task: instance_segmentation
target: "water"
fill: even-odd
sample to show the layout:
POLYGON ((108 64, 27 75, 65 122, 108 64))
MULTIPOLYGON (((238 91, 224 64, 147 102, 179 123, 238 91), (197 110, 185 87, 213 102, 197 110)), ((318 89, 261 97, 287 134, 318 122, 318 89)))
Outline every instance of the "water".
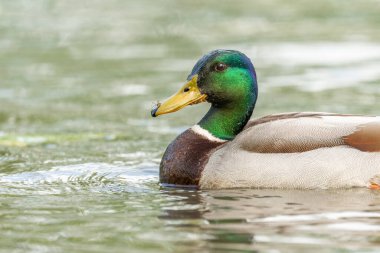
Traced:
POLYGON ((165 98, 178 89, 198 58, 207 51, 217 48, 240 49, 253 59, 259 78, 260 95, 254 116, 291 111, 325 111, 343 113, 379 114, 380 102, 380 4, 379 0, 349 1, 235 1, 101 1, 5 1, 0 1, 0 246, 0 252, 313 252, 380 252, 380 197, 378 192, 363 189, 311 191, 247 189, 212 191, 200 191, 160 188, 157 183, 159 161, 168 143, 183 130, 195 123, 207 110, 207 104, 187 108, 179 112, 154 119, 150 118, 150 109, 156 100, 165 98))

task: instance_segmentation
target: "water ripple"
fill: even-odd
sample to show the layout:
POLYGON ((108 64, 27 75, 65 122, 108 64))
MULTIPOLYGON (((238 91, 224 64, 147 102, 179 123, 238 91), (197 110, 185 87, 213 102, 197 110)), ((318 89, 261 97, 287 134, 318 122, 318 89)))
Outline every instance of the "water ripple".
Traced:
MULTIPOLYGON (((0 175, 0 183, 9 187, 14 187, 18 189, 25 187, 31 186, 35 187, 39 186, 48 191, 57 191, 54 185, 61 187, 71 187, 75 185, 82 187, 105 185, 120 184, 125 186, 123 190, 128 190, 128 188, 135 190, 147 188, 147 184, 154 183, 154 184, 158 181, 157 174, 157 165, 152 163, 145 162, 134 166, 115 165, 106 163, 88 163, 60 166, 56 166, 49 170, 43 170, 10 174, 4 174, 0 175)), ((3 192, 6 190, 9 194, 9 189, 1 188, 3 192)))

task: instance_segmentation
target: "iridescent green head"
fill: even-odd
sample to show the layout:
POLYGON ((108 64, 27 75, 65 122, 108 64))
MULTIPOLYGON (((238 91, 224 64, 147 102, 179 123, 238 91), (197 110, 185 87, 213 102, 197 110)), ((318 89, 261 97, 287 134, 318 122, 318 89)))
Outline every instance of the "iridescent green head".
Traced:
POLYGON ((249 119, 253 111, 256 102, 258 90, 255 70, 249 58, 239 51, 227 50, 215 50, 205 55, 197 62, 188 78, 188 82, 182 87, 180 91, 162 104, 158 104, 152 111, 152 116, 157 116, 161 114, 173 112, 189 105, 205 101, 211 103, 211 108, 198 124, 206 130, 216 137, 223 139, 230 140, 241 131, 249 119))
POLYGON ((188 78, 190 81, 194 75, 198 75, 197 82, 201 93, 206 94, 208 102, 212 103, 213 106, 220 107, 230 106, 244 98, 250 99, 250 105, 255 103, 257 95, 257 86, 255 70, 249 58, 245 55, 238 51, 228 50, 215 50, 205 55, 197 62, 188 78))

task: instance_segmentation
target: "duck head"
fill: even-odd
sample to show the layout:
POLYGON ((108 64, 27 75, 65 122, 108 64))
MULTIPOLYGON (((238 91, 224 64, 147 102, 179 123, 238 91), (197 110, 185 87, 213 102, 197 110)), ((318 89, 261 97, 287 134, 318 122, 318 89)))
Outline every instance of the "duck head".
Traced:
POLYGON ((241 131, 249 119, 253 111, 257 98, 258 92, 256 74, 252 63, 248 57, 239 51, 229 50, 215 50, 203 56, 197 63, 196 63, 188 77, 186 83, 178 92, 162 103, 158 103, 151 111, 151 115, 155 117, 160 115, 177 111, 187 106, 203 102, 207 102, 211 103, 211 108, 198 124, 201 127, 219 139, 230 140, 241 131))

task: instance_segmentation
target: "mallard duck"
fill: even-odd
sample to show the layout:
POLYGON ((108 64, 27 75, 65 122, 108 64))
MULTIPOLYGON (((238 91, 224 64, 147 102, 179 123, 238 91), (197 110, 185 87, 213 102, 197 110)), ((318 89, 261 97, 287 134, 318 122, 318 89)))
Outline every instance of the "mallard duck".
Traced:
POLYGON ((185 85, 175 94, 164 102, 153 107, 151 113, 153 117, 177 111, 187 106, 203 102, 211 102, 211 108, 198 123, 181 134, 169 145, 164 154, 160 166, 160 183, 165 186, 188 186, 206 189, 254 187, 261 188, 282 188, 305 189, 363 187, 379 188, 380 182, 380 133, 380 117, 313 112, 287 113, 266 116, 255 120, 249 121, 257 100, 258 92, 256 72, 250 59, 242 52, 231 50, 215 50, 205 55, 196 63, 188 77, 185 85))

